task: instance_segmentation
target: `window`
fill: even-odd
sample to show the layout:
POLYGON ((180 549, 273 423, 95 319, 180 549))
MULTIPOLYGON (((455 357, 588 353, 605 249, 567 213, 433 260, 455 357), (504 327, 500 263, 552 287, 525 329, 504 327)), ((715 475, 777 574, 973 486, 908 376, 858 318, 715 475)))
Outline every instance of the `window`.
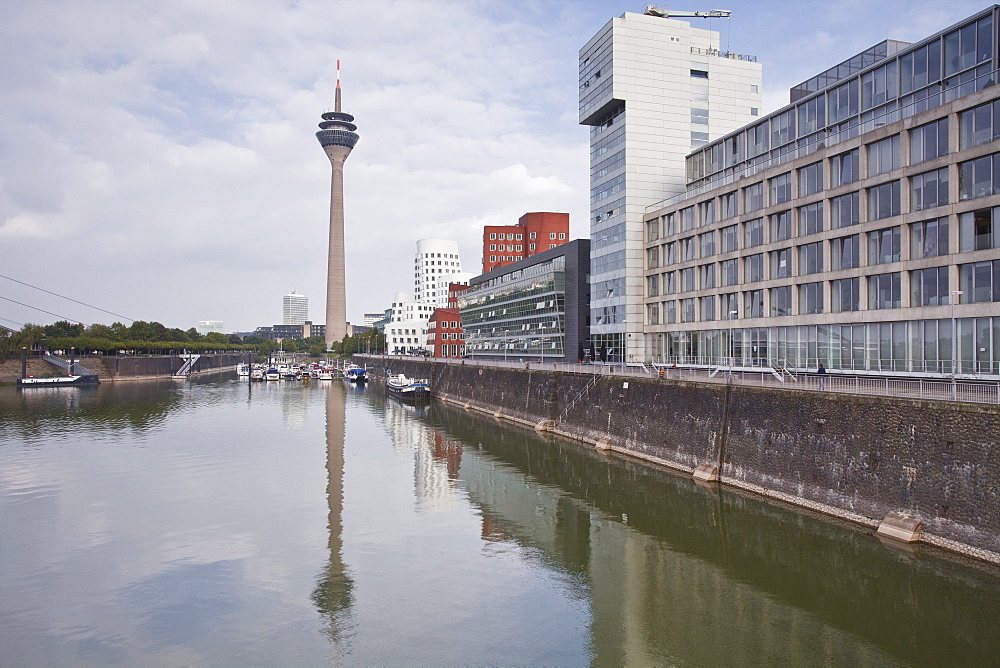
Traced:
POLYGON ((800 252, 799 265, 799 275, 806 275, 818 273, 822 273, 823 269, 823 265, 822 242, 807 244, 799 247, 800 252))
POLYGON ((676 301, 670 301, 666 302, 663 302, 663 320, 664 324, 673 324, 677 322, 677 314, 676 301))
POLYGON ((900 261, 900 226, 868 232, 868 249, 869 253, 868 264, 872 265, 896 262, 900 261))
POLYGON ((693 78, 708 79, 709 77, 708 72, 704 70, 696 69, 690 69, 690 76, 693 78))
POLYGON ((744 283, 751 283, 764 280, 764 257, 762 253, 748 256, 744 258, 744 283))
POLYGON ((918 90, 932 83, 939 81, 941 77, 941 67, 940 62, 941 50, 939 41, 935 40, 926 46, 900 58, 900 93, 905 94, 918 90))
POLYGON ((722 319, 727 320, 732 319, 734 320, 738 318, 739 312, 739 304, 738 293, 730 293, 719 296, 721 297, 721 310, 720 314, 722 319))
POLYGON ((680 270, 681 290, 683 292, 690 292, 695 290, 695 272, 694 268, 680 270))
POLYGON ((834 312, 850 312, 859 310, 859 286, 860 282, 858 278, 850 278, 831 281, 831 310, 834 312))
POLYGON ((536 244, 532 243, 530 244, 529 245, 529 251, 535 251, 536 249, 536 244))
POLYGON ((995 260, 959 265, 959 288, 964 294, 963 299, 968 303, 1000 302, 1000 260, 995 260))
POLYGON ((791 172, 774 177, 769 180, 770 196, 769 206, 771 206, 789 201, 791 198, 791 172))
POLYGON ((825 109, 826 103, 822 95, 802 103, 798 107, 798 122, 799 136, 804 136, 822 129, 825 125, 825 109))
POLYGON ((870 177, 886 173, 899 168, 900 164, 899 135, 895 135, 867 145, 868 155, 868 176, 870 177))
POLYGON ((945 35, 944 40, 944 75, 948 76, 967 69, 992 57, 992 17, 990 16, 945 35))
POLYGON ((859 179, 859 150, 856 149, 834 156, 830 159, 831 167, 831 188, 834 188, 852 183, 859 179))
POLYGON ((859 192, 855 192, 837 197, 831 199, 831 229, 836 229, 859 224, 859 192))
POLYGON ((860 236, 856 234, 850 236, 833 239, 831 243, 831 269, 835 271, 859 267, 860 247, 860 236))
POLYGON ((519 241, 522 240, 522 234, 516 234, 516 239, 514 239, 519 241))
POLYGON ((733 259, 720 262, 721 272, 721 286, 730 286, 739 284, 738 271, 738 259, 733 259))
POLYGON ((1000 153, 996 153, 959 164, 959 193, 960 201, 988 196, 1000 192, 1000 153))
POLYGON ((823 190, 823 162, 817 162, 799 169, 798 171, 799 179, 799 190, 798 195, 801 197, 807 196, 823 190))
POLYGON ((764 223, 763 219, 759 218, 748 221, 744 223, 744 248, 750 248, 761 245, 765 243, 764 230, 764 223))
POLYGON ((861 110, 865 111, 893 100, 898 96, 897 81, 897 64, 893 58, 888 63, 877 69, 862 76, 861 81, 861 110))
POLYGON ((659 247, 652 247, 647 249, 647 269, 654 269, 659 267, 659 247))
POLYGON ((496 246, 495 244, 491 244, 489 247, 489 250, 492 251, 496 251, 496 246))
POLYGON ((559 233, 559 240, 565 240, 566 238, 566 233, 559 233))
POLYGON ((911 211, 918 211, 948 204, 948 168, 943 168, 911 177, 911 211))
POLYGON ((744 212, 749 213, 763 208, 763 183, 757 183, 744 188, 744 212))
POLYGON ((915 270, 910 273, 910 289, 911 295, 910 306, 928 306, 945 305, 949 303, 948 273, 948 267, 936 267, 919 270, 915 270))
POLYGON ((701 257, 706 258, 715 254, 715 232, 707 232, 699 235, 699 243, 701 251, 701 257))
POLYGON ((799 286, 799 314, 817 314, 823 312, 823 284, 820 282, 804 284, 799 286))
POLYGON ((948 118, 946 117, 937 121, 920 126, 910 131, 910 164, 916 164, 948 154, 948 118))
POLYGON ((959 214, 959 248, 960 252, 1000 248, 1000 207, 994 207, 990 209, 985 209, 959 214))
POLYGON ((823 202, 818 202, 798 208, 799 222, 799 235, 802 236, 822 232, 824 228, 823 221, 823 202))
POLYGON ((647 304, 647 325, 659 325, 659 304, 647 304))
POLYGON ((709 123, 709 109, 691 108, 690 119, 692 123, 706 125, 709 123))
POLYGON ((716 272, 714 264, 705 264, 699 266, 699 280, 701 289, 711 289, 716 287, 716 272))
POLYGON ((764 313, 763 296, 763 290, 752 290, 744 293, 744 312, 746 318, 758 318, 763 317, 764 313))
POLYGON ((715 305, 716 307, 716 300, 715 296, 706 296, 700 298, 701 321, 714 321, 716 318, 715 305))
POLYGON ((555 240, 556 238, 556 233, 552 232, 554 233, 550 233, 550 240, 555 240))
POLYGON ((680 211, 681 223, 681 231, 688 231, 694 228, 695 224, 695 210, 693 206, 685 208, 680 211))
POLYGON ((663 266, 668 266, 677 263, 677 242, 670 242, 663 245, 663 256, 662 260, 663 266))
POLYGON ((770 241, 773 242, 785 240, 791 237, 791 211, 784 211, 779 213, 769 216, 770 228, 770 241))
POLYGON ((948 218, 942 218, 910 224, 910 240, 911 244, 910 259, 917 259, 947 255, 949 246, 948 237, 948 218))
POLYGON ((729 225, 731 226, 724 227, 720 230, 721 236, 721 252, 724 253, 732 252, 738 250, 738 229, 737 225, 729 225))
POLYGON ((774 148, 788 143, 795 139, 795 109, 790 110, 772 117, 770 121, 771 137, 771 147, 774 148))
POLYGON ((790 277, 792 275, 791 268, 791 249, 786 249, 788 248, 770 252, 771 266, 771 278, 773 279, 790 277))
POLYGON ((896 216, 900 214, 900 182, 897 180, 868 189, 868 217, 870 221, 896 216))
POLYGON ((492 240, 496 240, 496 233, 491 233, 490 235, 490 239, 492 240))
POLYGON ((684 262, 690 261, 696 259, 696 253, 697 249, 695 241, 695 237, 688 237, 680 241, 681 247, 681 261, 684 262))
POLYGON ((695 300, 691 298, 681 300, 681 322, 695 322, 695 300))
POLYGON ((959 113, 959 149, 963 150, 991 142, 1000 139, 1000 101, 995 101, 959 113))
POLYGON ((536 232, 530 232, 529 235, 529 240, 535 240, 536 238, 536 232))
POLYGON ((838 123, 858 114, 858 80, 854 79, 829 91, 827 95, 828 107, 828 123, 838 123))
POLYGON ((522 245, 517 245, 516 247, 516 251, 519 252, 523 252, 523 250, 522 245))
POLYGON ((792 314, 792 286, 783 286, 770 289, 771 308, 770 311, 771 316, 786 316, 792 314))
POLYGON ((726 219, 738 215, 738 199, 737 192, 735 191, 721 195, 721 204, 720 219, 726 219))
POLYGON ((868 277, 869 309, 874 310, 900 308, 900 272, 875 275, 868 277))
POLYGON ((677 284, 677 271, 673 271, 662 274, 663 279, 662 283, 663 293, 665 295, 678 293, 677 284))
POLYGON ((705 226, 714 224, 716 221, 716 217, 715 200, 714 199, 699 203, 700 225, 705 226))
POLYGON ((663 236, 670 236, 677 233, 676 224, 676 217, 674 213, 669 213, 664 216, 664 225, 663 236))

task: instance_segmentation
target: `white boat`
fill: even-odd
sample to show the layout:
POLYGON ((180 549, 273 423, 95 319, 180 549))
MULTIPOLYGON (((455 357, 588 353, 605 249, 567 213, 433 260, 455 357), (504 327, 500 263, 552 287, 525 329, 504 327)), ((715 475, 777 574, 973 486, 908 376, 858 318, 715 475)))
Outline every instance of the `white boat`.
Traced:
POLYGON ((97 375, 68 375, 64 376, 41 378, 30 376, 18 379, 17 384, 18 387, 54 387, 70 385, 98 384, 99 380, 97 375))
POLYGON ((330 368, 324 367, 318 371, 318 380, 333 380, 334 376, 330 368))
POLYGON ((265 380, 270 381, 277 381, 281 379, 281 375, 277 369, 272 367, 268 369, 265 373, 265 380))
POLYGON ((237 364, 237 373, 239 377, 246 377, 250 375, 250 368, 248 364, 244 363, 237 364))
POLYGON ((346 381, 355 383, 362 384, 367 382, 367 371, 363 368, 355 365, 351 365, 344 371, 343 376, 346 381))
POLYGON ((258 381, 265 381, 265 371, 260 368, 254 368, 251 372, 250 376, 251 380, 258 381))
POLYGON ((394 374, 387 377, 385 385, 387 392, 402 398, 425 398, 430 396, 430 386, 426 379, 413 379, 408 377, 403 374, 394 374))

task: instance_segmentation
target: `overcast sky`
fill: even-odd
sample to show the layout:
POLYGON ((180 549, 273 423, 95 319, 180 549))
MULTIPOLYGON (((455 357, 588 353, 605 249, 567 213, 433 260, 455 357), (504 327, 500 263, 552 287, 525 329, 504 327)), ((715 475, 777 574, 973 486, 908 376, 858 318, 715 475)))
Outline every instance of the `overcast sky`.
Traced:
MULTIPOLYGON (((293 290, 308 297, 312 321, 323 323, 330 166, 314 135, 322 112, 332 107, 336 59, 341 59, 344 109, 355 115, 361 138, 345 167, 348 318, 359 323, 363 312, 385 310, 397 290, 411 292, 414 243, 421 238, 453 238, 459 245, 465 270, 479 273, 482 225, 511 224, 526 211, 569 211, 573 238, 588 236, 588 131, 577 123, 578 49, 611 18, 645 5, 606 0, 542 1, 411 0, 400 2, 180 0, 88 1, 0 0, 0 274, 124 316, 187 329, 201 320, 222 320, 230 333, 281 322, 281 296, 293 290)), ((789 87, 886 38, 918 40, 988 6, 985 2, 925 0, 869 2, 713 0, 710 5, 672 3, 672 9, 732 9, 733 18, 691 21, 720 32, 722 48, 757 56, 763 65, 765 112, 787 104, 789 87)), ((61 317, 89 324, 123 319, 0 278, 0 326, 53 322, 61 317), (12 300, 52 312, 58 317, 16 304, 12 300)))

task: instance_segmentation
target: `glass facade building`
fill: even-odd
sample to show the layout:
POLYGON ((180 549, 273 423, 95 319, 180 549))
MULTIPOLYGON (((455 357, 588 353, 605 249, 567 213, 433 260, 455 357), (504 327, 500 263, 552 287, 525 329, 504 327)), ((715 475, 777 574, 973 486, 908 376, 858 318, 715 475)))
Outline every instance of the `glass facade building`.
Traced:
POLYGON ((775 366, 813 370, 822 362, 828 369, 909 374, 1000 374, 1000 143, 1000 89, 997 85, 997 7, 993 7, 915 44, 884 43, 793 89, 792 104, 687 156, 689 188, 685 194, 646 212, 645 341, 649 359, 706 365, 775 366))
POLYGON ((520 359, 554 361, 576 361, 581 355, 585 344, 588 297, 587 268, 589 261, 589 243, 585 240, 577 240, 474 278, 468 289, 458 295, 466 356, 493 359, 520 359))

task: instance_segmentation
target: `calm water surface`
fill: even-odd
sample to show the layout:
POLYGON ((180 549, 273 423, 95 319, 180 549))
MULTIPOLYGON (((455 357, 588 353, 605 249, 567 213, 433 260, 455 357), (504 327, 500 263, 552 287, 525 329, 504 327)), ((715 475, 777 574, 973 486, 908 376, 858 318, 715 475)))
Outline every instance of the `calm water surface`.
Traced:
POLYGON ((868 532, 735 493, 698 487, 689 479, 437 404, 418 408, 337 382, 246 384, 226 378, 23 391, 0 387, 0 666, 101 665, 545 664, 550 665, 799 665, 838 664, 995 665, 1000 655, 1000 577, 995 569, 927 549, 911 552, 883 545, 868 532))

